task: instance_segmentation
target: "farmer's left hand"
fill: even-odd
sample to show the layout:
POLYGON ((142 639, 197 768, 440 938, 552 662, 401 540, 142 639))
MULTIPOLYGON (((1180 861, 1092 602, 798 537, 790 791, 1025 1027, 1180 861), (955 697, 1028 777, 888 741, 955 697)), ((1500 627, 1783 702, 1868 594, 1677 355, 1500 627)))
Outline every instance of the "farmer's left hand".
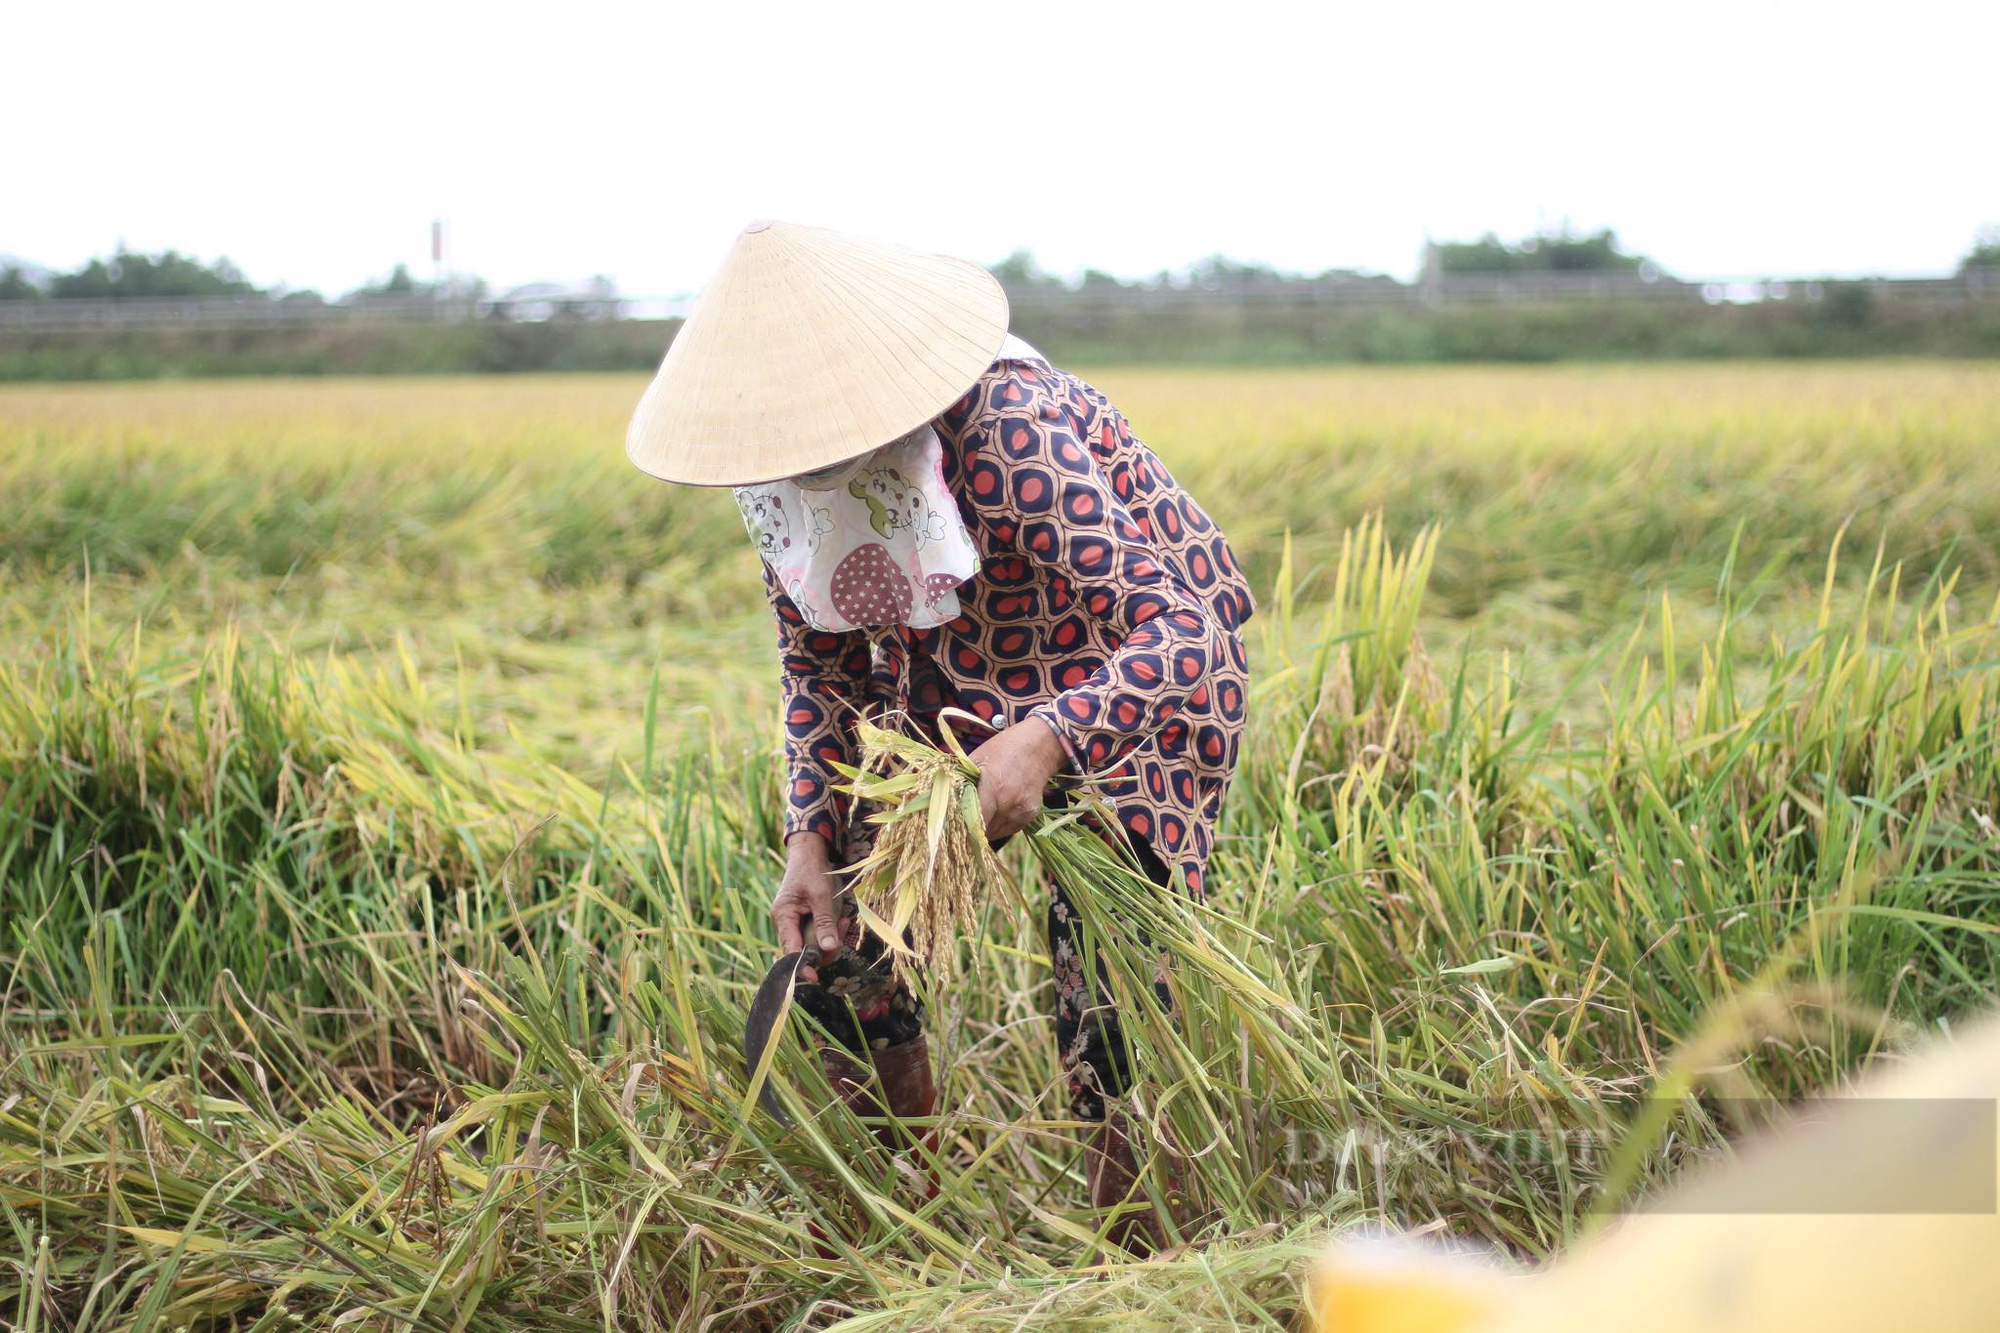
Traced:
POLYGON ((969 757, 980 770, 979 797, 986 835, 995 845, 1026 826, 1040 812, 1048 783, 1066 764, 1064 751, 1052 728, 1038 718, 1029 717, 1012 724, 973 750, 969 757))

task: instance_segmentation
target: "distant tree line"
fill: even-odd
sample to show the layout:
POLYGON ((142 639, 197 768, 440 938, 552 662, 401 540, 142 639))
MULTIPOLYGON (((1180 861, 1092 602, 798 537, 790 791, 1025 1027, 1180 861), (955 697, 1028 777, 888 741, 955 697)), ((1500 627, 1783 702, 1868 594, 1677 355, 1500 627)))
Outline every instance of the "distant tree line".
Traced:
MULTIPOLYGON (((325 301, 318 291, 255 287, 226 257, 209 264, 171 249, 153 256, 121 248, 108 259, 93 259, 74 272, 37 274, 18 264, 0 266, 0 300, 91 299, 230 296, 300 302, 325 301)), ((1093 267, 1070 279, 1044 270, 1025 248, 988 267, 1010 290, 1059 292, 1104 290, 1169 291, 1402 286, 1391 276, 1349 268, 1330 268, 1314 273, 1293 272, 1216 253, 1179 271, 1162 270, 1147 279, 1127 280, 1093 267)), ((1473 241, 1435 241, 1426 248, 1425 274, 1627 273, 1648 279, 1666 275, 1654 261, 1624 249, 1611 228, 1582 235, 1565 226, 1510 242, 1490 232, 1473 241)), ((473 302, 488 296, 487 284, 471 276, 430 283, 413 277, 406 264, 397 264, 386 278, 366 283, 338 298, 341 302, 434 298, 473 302)), ((1975 268, 2000 268, 2000 227, 1983 229, 1960 265, 1961 274, 1975 268)))
MULTIPOLYGON (((322 302, 326 299, 316 290, 256 287, 227 257, 209 263, 171 249, 152 256, 120 247, 111 257, 94 259, 72 272, 32 273, 19 262, 0 267, 0 300, 26 300, 242 297, 298 302, 322 302)), ((488 293, 486 283, 476 278, 457 278, 441 282, 424 282, 413 277, 406 264, 398 263, 387 278, 364 284, 339 298, 343 303, 386 298, 420 299, 429 297, 476 300, 488 293)))
MULTIPOLYGON (((1936 304, 1887 298, 1866 282, 1812 282, 1794 298, 1746 302, 1578 300, 1443 304, 1419 301, 1283 299, 1368 283, 1409 291, 1393 277, 1340 268, 1302 275, 1218 255, 1135 283, 1095 269, 1068 278, 1048 273, 1024 250, 991 267, 1016 295, 1014 330, 1067 363, 1284 364, 1903 355, 2000 357, 2000 300, 1936 304), (1269 301, 1030 301, 1029 294, 1103 290, 1178 292, 1269 289, 1280 297, 1269 301)), ((598 318, 612 289, 605 281, 586 309, 555 284, 515 289, 484 318, 430 321, 306 320, 271 328, 39 329, 25 323, 0 335, 0 381, 124 379, 174 376, 459 373, 648 369, 676 330, 674 321, 598 318)), ((319 293, 257 288, 225 260, 207 264, 173 252, 149 256, 122 251, 67 274, 0 264, 0 300, 35 301, 114 297, 204 297, 320 302, 319 293)), ((1609 271, 1643 277, 1645 258, 1624 251, 1610 232, 1441 243, 1429 250, 1431 274, 1609 271)), ((427 284, 400 267, 340 298, 343 302, 478 297, 482 284, 427 284)), ((2000 276, 2000 228, 1981 233, 1959 270, 2000 276)))
POLYGON ((119 297, 258 295, 258 291, 227 258, 208 265, 170 249, 156 257, 122 250, 109 259, 94 259, 74 272, 49 274, 46 289, 32 281, 20 266, 9 267, 0 277, 0 297, 11 299, 102 299, 119 297))
MULTIPOLYGON (((1199 261, 1178 273, 1164 269, 1148 279, 1129 281, 1090 267, 1072 282, 1041 268, 1030 251, 1020 249, 989 269, 1011 290, 1019 291, 1196 291, 1226 289, 1343 288, 1403 285, 1388 275, 1349 268, 1330 268, 1314 273, 1290 272, 1217 254, 1199 261)), ((1651 278, 1664 272, 1648 258, 1624 251, 1610 228, 1588 235, 1574 234, 1566 227, 1508 243, 1491 231, 1475 241, 1430 243, 1425 251, 1425 274, 1497 274, 1563 272, 1622 272, 1651 278)))
POLYGON ((1661 273, 1660 268, 1647 258, 1621 250, 1615 232, 1607 228, 1591 235, 1574 235, 1566 225, 1557 231, 1541 234, 1509 244, 1490 231, 1476 241, 1433 243, 1427 259, 1442 273, 1519 273, 1600 272, 1661 273))
POLYGON ((1400 285, 1386 275, 1347 268, 1330 268, 1311 275, 1284 271, 1268 265, 1239 261, 1219 253, 1199 260, 1180 272, 1161 270, 1146 280, 1124 280, 1097 268, 1086 268, 1074 281, 1042 269, 1031 251, 1022 248, 988 268, 1009 290, 1051 292, 1109 290, 1199 291, 1204 290, 1278 288, 1302 285, 1327 286, 1358 283, 1400 285))
POLYGON ((1976 268, 2000 270, 2000 225, 1980 229, 1976 238, 1974 246, 1961 263, 1959 271, 1963 275, 1976 268))

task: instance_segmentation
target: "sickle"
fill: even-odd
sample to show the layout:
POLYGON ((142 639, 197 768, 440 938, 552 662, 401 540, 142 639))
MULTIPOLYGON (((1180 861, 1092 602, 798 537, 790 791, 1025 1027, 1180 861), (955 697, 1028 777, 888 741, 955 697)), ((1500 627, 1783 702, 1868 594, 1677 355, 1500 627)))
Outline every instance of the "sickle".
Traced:
MULTIPOLYGON (((785 955, 772 966, 758 987, 747 1017, 743 1041, 743 1049, 746 1075, 753 1078, 774 1036, 774 1031, 783 1012, 804 955, 803 951, 785 955)), ((777 1099, 771 1080, 768 1076, 759 1090, 759 1102, 780 1126, 789 1129, 793 1123, 777 1099)))
MULTIPOLYGON (((856 1015, 880 1011, 897 985, 892 964, 886 957, 870 962, 854 949, 844 945, 829 955, 811 945, 778 959, 760 983, 747 1016, 743 1045, 746 1076, 753 1077, 776 1034, 789 992, 790 998, 811 1020, 854 1053, 864 1052, 867 1040, 856 1015), (815 969, 816 980, 802 983, 797 978, 801 966, 815 969)), ((759 1102, 782 1127, 792 1128, 792 1122, 781 1107, 768 1076, 759 1091, 759 1102)))

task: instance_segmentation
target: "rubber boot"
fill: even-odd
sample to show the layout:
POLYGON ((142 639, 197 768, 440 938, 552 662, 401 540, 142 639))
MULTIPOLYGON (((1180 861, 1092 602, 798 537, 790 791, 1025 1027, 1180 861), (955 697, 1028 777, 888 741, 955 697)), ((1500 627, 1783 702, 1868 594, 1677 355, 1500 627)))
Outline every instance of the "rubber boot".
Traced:
MULTIPOLYGON (((907 1041, 871 1051, 875 1077, 871 1079, 869 1067, 841 1047, 822 1046, 818 1052, 822 1067, 835 1091, 857 1116, 880 1117, 886 1112, 900 1119, 933 1116, 937 1100, 926 1040, 921 1033, 907 1041), (878 1082, 884 1096, 877 1096, 878 1082)), ((917 1157, 915 1179, 906 1166, 898 1171, 905 1185, 916 1184, 919 1204, 934 1199, 939 1191, 938 1175, 928 1159, 938 1139, 938 1128, 900 1132, 896 1123, 882 1123, 872 1129, 877 1142, 893 1153, 902 1153, 914 1131, 923 1151, 917 1157)), ((818 1224, 809 1220, 806 1226, 820 1258, 832 1260, 837 1256, 818 1224)))
POLYGON ((1147 1257, 1166 1247, 1167 1235, 1139 1169, 1133 1144, 1131 1120, 1122 1111, 1110 1110, 1104 1122, 1089 1132, 1085 1152, 1090 1205, 1101 1213, 1116 1213, 1106 1232, 1106 1240, 1136 1255, 1147 1257))
MULTIPOLYGON (((875 1079, 870 1078, 868 1068, 848 1052, 830 1047, 821 1049, 822 1064, 833 1086, 856 1116, 892 1116, 899 1120, 930 1117, 936 1113, 937 1096, 926 1039, 921 1033, 907 1041, 871 1050, 875 1079)), ((912 1132, 922 1150, 917 1159, 926 1180, 925 1199, 935 1197, 938 1187, 935 1173, 925 1159, 937 1143, 938 1129, 906 1130, 894 1123, 877 1124, 873 1132, 879 1144, 893 1152, 908 1148, 912 1132)))

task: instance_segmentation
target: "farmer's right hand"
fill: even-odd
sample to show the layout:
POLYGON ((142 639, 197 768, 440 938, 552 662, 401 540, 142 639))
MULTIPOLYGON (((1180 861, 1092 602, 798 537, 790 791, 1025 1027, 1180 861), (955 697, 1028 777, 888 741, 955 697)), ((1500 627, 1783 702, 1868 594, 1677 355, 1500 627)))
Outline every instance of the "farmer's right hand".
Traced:
POLYGON ((786 870, 772 902, 771 911, 783 954, 801 950, 806 942, 802 921, 809 918, 813 939, 822 952, 830 955, 840 947, 840 935, 835 903, 837 890, 832 872, 829 844, 818 833, 799 831, 788 840, 786 870))

